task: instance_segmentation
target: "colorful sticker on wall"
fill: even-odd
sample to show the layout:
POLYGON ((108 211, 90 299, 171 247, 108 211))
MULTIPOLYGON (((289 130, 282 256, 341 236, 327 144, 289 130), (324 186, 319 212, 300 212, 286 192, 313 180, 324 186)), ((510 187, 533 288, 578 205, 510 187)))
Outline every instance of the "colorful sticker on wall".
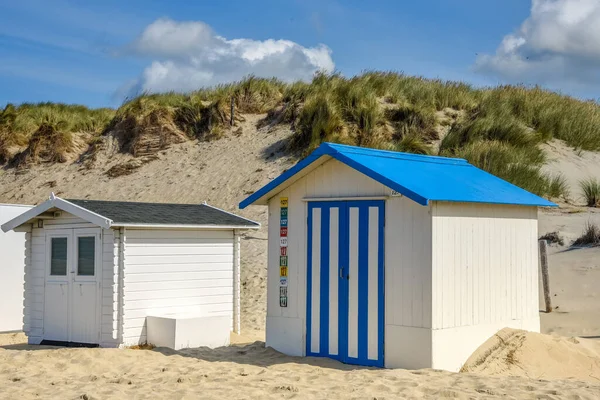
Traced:
POLYGON ((280 307, 287 307, 288 266, 287 246, 288 246, 288 197, 281 197, 280 200, 280 307))
POLYGON ((287 307, 287 300, 288 302, 287 293, 287 287, 283 286, 281 287, 280 288, 280 307, 287 307))

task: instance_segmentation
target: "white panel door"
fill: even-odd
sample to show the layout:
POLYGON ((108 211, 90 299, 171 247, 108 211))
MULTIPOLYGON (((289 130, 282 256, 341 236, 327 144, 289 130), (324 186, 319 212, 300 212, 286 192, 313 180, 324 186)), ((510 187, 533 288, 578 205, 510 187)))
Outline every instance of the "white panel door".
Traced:
POLYGON ((101 254, 100 236, 98 230, 91 230, 75 229, 73 237, 74 259, 71 284, 70 341, 80 343, 98 343, 100 330, 99 321, 100 310, 99 293, 100 280, 99 276, 101 263, 99 258, 101 254))
POLYGON ((44 315, 44 340, 53 341, 93 344, 99 343, 100 337, 100 290, 101 242, 99 229, 67 229, 46 232, 47 252, 47 267, 44 315))
POLYGON ((69 330, 68 316, 69 318, 70 277, 69 272, 71 268, 72 259, 71 255, 72 233, 70 229, 63 232, 46 234, 46 274, 44 308, 44 339, 54 341, 68 341, 69 330))

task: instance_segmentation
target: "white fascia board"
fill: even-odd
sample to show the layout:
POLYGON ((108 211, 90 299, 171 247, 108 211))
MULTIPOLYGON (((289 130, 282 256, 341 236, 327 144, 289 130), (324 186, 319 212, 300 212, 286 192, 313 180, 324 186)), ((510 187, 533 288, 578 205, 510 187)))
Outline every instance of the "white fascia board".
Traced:
POLYGON ((87 221, 104 229, 109 229, 112 225, 112 220, 101 215, 84 208, 60 198, 56 197, 54 207, 58 208, 69 213, 81 218, 87 221))
POLYGON ((124 227, 122 228, 141 229, 184 229, 207 230, 221 230, 244 229, 259 229, 260 226, 232 225, 199 225, 177 224, 155 224, 133 223, 114 223, 111 225, 113 228, 117 228, 124 227))
POLYGON ((12 230, 52 208, 57 208, 83 219, 102 228, 107 229, 111 227, 112 221, 105 217, 57 197, 51 197, 50 199, 39 205, 32 208, 20 215, 2 225, 1 229, 5 232, 12 230))

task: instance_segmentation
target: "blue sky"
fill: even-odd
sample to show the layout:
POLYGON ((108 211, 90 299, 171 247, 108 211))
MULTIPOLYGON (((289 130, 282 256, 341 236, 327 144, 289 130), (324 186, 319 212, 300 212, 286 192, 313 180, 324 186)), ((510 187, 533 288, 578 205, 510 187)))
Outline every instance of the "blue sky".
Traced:
POLYGON ((467 0, 374 1, 282 0, 216 2, 212 1, 146 0, 115 1, 22 0, 0 3, 0 104, 47 101, 85 104, 94 107, 119 105, 125 97, 142 91, 185 90, 241 78, 244 74, 275 75, 287 80, 308 79, 317 68, 334 69, 350 76, 366 69, 403 71, 412 75, 465 81, 478 85, 491 85, 504 82, 538 84, 581 97, 594 98, 600 85, 600 31, 600 6, 596 0, 467 0))

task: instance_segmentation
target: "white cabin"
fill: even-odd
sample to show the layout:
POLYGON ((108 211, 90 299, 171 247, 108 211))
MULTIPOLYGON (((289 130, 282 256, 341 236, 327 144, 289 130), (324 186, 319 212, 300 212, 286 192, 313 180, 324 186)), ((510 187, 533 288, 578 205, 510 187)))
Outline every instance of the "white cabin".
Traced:
MULTIPOLYGON (((52 195, 49 200, 25 212, 2 225, 2 230, 26 232, 24 313, 23 328, 30 344, 79 344, 115 347, 141 344, 148 341, 147 317, 164 317, 177 319, 204 318, 208 321, 215 321, 215 317, 226 319, 228 344, 229 330, 240 331, 240 230, 259 228, 259 224, 205 204, 161 204, 61 199, 52 195)), ((190 347, 203 344, 189 342, 190 347)), ((200 326, 197 321, 187 326, 200 326)), ((210 323, 203 328, 210 332, 210 323)))
MULTIPOLYGON (((23 323, 23 293, 26 245, 25 238, 25 233, 15 232, 9 232, 5 233, 0 231, 0 305, 0 332, 4 332, 21 331, 23 323)), ((10 220, 31 208, 31 206, 12 204, 0 204, 0 225, 10 220)))
POLYGON ((268 284, 266 345, 289 355, 330 357, 346 363, 393 368, 432 368, 458 371, 474 350, 500 329, 508 327, 539 331, 537 227, 537 207, 555 205, 487 173, 462 160, 367 149, 325 143, 305 159, 242 202, 241 209, 251 204, 267 205, 269 210, 268 284))

